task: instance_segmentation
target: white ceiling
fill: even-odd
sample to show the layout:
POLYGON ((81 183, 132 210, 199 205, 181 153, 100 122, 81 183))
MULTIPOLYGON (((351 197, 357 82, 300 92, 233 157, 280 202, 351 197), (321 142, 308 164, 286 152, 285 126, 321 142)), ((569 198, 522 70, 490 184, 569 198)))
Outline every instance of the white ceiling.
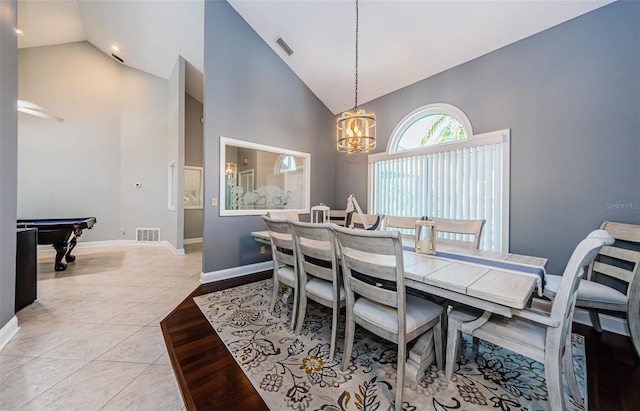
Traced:
MULTIPOLYGON (((449 0, 360 0, 358 103, 364 103, 571 19, 612 2, 612 0, 523 0, 519 1, 449 0)), ((187 61, 187 92, 201 102, 203 93, 204 1, 198 0, 18 0, 18 24, 23 31, 18 40, 19 48, 56 44, 86 40, 110 56, 113 43, 121 48, 119 55, 127 65, 167 79, 179 54, 187 61)), ((355 2, 351 0, 228 0, 231 5, 334 114, 352 108, 354 104, 355 48, 355 2), (295 52, 288 57, 274 41, 281 36, 295 52)))

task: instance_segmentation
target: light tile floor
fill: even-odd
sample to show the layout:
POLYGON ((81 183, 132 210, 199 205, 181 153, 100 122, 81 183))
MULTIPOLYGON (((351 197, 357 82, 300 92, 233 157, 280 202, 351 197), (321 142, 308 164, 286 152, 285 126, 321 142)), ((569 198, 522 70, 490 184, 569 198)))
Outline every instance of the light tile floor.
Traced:
POLYGON ((201 269, 201 245, 185 245, 186 256, 176 256, 164 247, 136 246, 116 246, 75 249, 76 260, 66 271, 57 273, 53 269, 53 253, 38 259, 38 300, 17 313, 20 330, 0 353, 0 410, 151 410, 184 410, 184 406, 166 350, 159 322, 198 286, 201 269))

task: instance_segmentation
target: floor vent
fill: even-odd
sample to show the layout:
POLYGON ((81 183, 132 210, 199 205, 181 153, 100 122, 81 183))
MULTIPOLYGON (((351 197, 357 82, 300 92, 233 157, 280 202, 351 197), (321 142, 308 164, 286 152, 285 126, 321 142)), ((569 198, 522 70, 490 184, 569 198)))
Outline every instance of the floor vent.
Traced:
POLYGON ((160 242, 160 228, 136 228, 136 242, 160 242))

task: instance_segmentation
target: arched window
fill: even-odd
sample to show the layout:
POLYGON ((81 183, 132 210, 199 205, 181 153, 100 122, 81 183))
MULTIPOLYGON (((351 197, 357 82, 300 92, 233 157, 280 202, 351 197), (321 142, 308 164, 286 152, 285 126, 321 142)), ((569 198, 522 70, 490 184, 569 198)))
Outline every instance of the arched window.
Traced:
POLYGON ((275 166, 274 174, 296 171, 297 168, 294 156, 288 155, 280 155, 277 160, 275 166))
POLYGON ((482 219, 486 221, 481 239, 481 249, 505 252, 509 250, 509 205, 510 133, 508 129, 475 135, 467 116, 458 108, 445 104, 431 104, 414 110, 402 119, 394 129, 385 152, 368 155, 369 171, 369 212, 375 214, 416 217, 436 217, 452 219, 482 219))
POLYGON ((387 151, 392 153, 423 148, 435 145, 457 142, 466 139, 473 134, 471 123, 463 112, 455 106, 442 103, 423 106, 410 113, 401 121, 393 132, 387 151))

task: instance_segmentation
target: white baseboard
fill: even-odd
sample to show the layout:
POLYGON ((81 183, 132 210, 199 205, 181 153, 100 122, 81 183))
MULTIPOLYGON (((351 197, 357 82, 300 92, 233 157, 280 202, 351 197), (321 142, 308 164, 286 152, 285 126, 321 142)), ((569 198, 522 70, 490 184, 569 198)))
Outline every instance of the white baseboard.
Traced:
POLYGON ((166 241, 162 241, 163 244, 172 251, 173 254, 179 256, 184 256, 185 254, 184 248, 178 249, 175 248, 171 243, 166 241))
POLYGON ((194 238, 184 239, 184 241, 183 241, 185 245, 203 243, 203 238, 201 237, 199 238, 194 238))
POLYGON ((266 261, 258 263, 242 266, 229 268, 212 272, 201 273, 200 278, 200 282, 203 284, 247 275, 273 269, 273 261, 266 261))
MULTIPOLYGON (((78 242, 74 250, 112 246, 132 246, 155 247, 167 247, 174 255, 185 255, 184 249, 176 249, 172 244, 167 241, 153 242, 140 242, 133 240, 103 240, 105 241, 78 242)), ((37 250, 38 256, 49 257, 55 257, 56 253, 55 249, 50 245, 38 245, 37 250)))
POLYGON ((0 330, 0 350, 1 352, 8 343, 19 330, 18 321, 17 317, 14 315, 0 330))

